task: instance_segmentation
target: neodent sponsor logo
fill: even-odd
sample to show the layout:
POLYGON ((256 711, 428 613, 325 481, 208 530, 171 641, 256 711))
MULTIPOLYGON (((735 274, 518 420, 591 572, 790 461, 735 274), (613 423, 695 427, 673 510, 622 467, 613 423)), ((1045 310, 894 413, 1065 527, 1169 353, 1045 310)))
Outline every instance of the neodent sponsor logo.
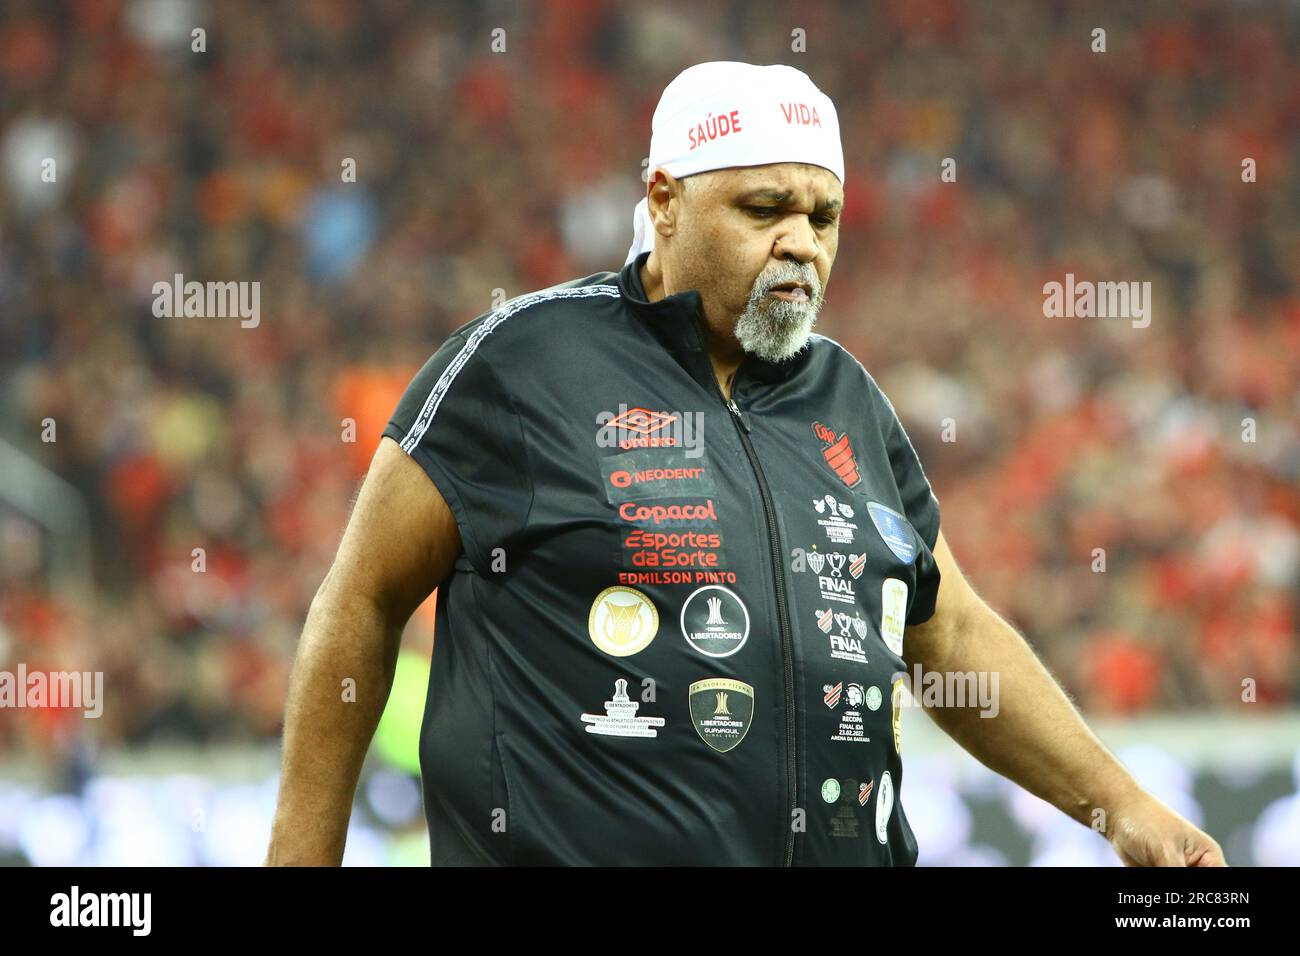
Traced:
POLYGON ((702 500, 715 494, 716 490, 707 458, 702 449, 697 457, 690 459, 682 448, 634 448, 614 455, 601 457, 599 463, 604 482, 605 497, 610 504, 616 505, 628 501, 645 501, 664 498, 702 500))
POLYGON ((151 893, 81 893, 77 885, 73 885, 68 893, 56 893, 50 899, 51 906, 50 925, 56 927, 131 927, 134 936, 148 936, 151 931, 151 893))
POLYGON ((620 518, 636 523, 650 522, 660 524, 669 521, 717 521, 713 499, 708 499, 704 504, 692 505, 639 505, 632 502, 625 502, 619 508, 620 518))
POLYGON ((630 472, 626 470, 619 470, 611 473, 610 482, 617 487, 624 488, 636 484, 656 481, 689 480, 699 479, 704 473, 704 467, 692 467, 690 468, 653 468, 630 472))

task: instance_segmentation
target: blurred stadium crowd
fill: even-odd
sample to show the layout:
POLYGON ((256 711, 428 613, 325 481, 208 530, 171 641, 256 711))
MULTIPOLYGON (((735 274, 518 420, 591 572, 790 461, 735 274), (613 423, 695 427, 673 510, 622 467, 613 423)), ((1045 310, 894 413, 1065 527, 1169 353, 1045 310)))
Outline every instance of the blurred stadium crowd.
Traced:
MULTIPOLYGON (((848 177, 840 249, 818 329, 847 345, 881 383, 904 419, 942 505, 944 533, 977 589, 1033 642, 1079 704, 1093 713, 1242 709, 1242 678, 1254 679, 1258 709, 1295 706, 1300 695, 1297 625, 1300 531, 1300 7, 1239 2, 1077 5, 1024 1, 971 5, 936 0, 827 5, 554 2, 516 5, 340 0, 265 3, 187 0, 16 0, 0 10, 0 438, 72 484, 89 509, 92 585, 69 583, 51 575, 51 534, 0 496, 0 667, 104 671, 108 703, 93 733, 102 746, 160 740, 251 741, 276 738, 297 635, 338 542, 355 486, 403 385, 450 331, 507 297, 623 264, 657 95, 680 68, 709 58, 793 63, 837 102, 848 177), (1042 287, 1067 275, 1100 281, 1151 281, 1154 304, 1149 328, 1121 319, 1045 318, 1042 287), (179 272, 187 279, 261 282, 261 320, 154 317, 152 285, 179 272), (957 182, 939 182, 943 158, 956 158, 957 182), (1090 51, 1096 26, 1107 28, 1107 52, 1090 51), (790 52, 793 29, 806 30, 807 53, 790 52), (40 176, 45 157, 58 159, 54 183, 40 176), (1257 182, 1242 182, 1244 158, 1255 160, 1257 182), (192 50, 194 26, 205 29, 205 52, 192 50)), ((0 753, 42 753, 70 746, 80 713, 22 710, 0 719, 0 753)), ((422 614, 411 628, 426 645, 432 621, 422 614)))

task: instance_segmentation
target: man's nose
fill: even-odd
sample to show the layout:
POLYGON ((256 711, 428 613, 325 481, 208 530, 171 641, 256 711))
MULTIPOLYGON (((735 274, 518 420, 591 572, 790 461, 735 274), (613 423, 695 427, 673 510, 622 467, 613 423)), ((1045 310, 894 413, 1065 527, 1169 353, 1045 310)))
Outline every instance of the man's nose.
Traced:
POLYGON ((802 263, 810 263, 816 259, 819 249, 819 245, 814 229, 806 217, 797 216, 787 221, 787 225, 774 242, 773 252, 777 259, 793 259, 802 263))

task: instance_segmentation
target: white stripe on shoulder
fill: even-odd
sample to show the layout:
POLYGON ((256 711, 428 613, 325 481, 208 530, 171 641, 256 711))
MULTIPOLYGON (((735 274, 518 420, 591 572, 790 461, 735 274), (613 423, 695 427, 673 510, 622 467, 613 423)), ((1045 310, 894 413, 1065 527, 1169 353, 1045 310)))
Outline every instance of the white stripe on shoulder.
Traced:
POLYGON ((471 334, 464 345, 440 376, 427 397, 418 416, 401 443, 401 447, 409 454, 416 447, 428 428, 442 400, 455 377, 473 355, 482 341, 507 319, 531 306, 550 300, 585 298, 600 296, 618 297, 620 293, 617 285, 603 285, 550 289, 527 294, 506 303, 487 317, 471 334))
POLYGON ((897 413, 889 398, 857 357, 839 342, 827 336, 817 333, 811 333, 809 337, 823 340, 833 345, 854 360, 867 379, 874 384, 876 392, 881 395, 892 414, 897 418, 897 413))
POLYGON ((827 342, 834 346, 852 358, 867 378, 874 382, 874 379, 866 369, 857 357, 839 342, 823 334, 812 332, 809 337, 813 339, 819 339, 827 342))

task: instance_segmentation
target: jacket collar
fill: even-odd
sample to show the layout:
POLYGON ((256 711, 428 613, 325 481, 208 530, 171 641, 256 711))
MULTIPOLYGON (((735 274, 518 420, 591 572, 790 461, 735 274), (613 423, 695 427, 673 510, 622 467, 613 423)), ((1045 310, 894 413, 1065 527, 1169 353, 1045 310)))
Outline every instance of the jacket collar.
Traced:
MULTIPOLYGON (((641 270, 651 252, 645 251, 624 266, 618 277, 618 286, 622 300, 658 340, 671 352, 698 353, 698 360, 693 357, 688 364, 694 374, 701 359, 710 377, 714 374, 704 348, 704 324, 699 290, 691 289, 682 291, 653 302, 649 301, 641 279, 641 270)), ((752 355, 746 355, 736 375, 736 387, 749 377, 768 384, 787 378, 808 359, 811 346, 794 357, 778 363, 771 362, 752 355)))
POLYGON ((638 255, 635 260, 625 265, 619 275, 618 283, 621 296, 632 312, 642 319, 651 332, 670 350, 703 351, 703 323, 700 292, 694 289, 685 290, 652 302, 648 300, 641 277, 641 270, 651 253, 647 251, 638 255))

